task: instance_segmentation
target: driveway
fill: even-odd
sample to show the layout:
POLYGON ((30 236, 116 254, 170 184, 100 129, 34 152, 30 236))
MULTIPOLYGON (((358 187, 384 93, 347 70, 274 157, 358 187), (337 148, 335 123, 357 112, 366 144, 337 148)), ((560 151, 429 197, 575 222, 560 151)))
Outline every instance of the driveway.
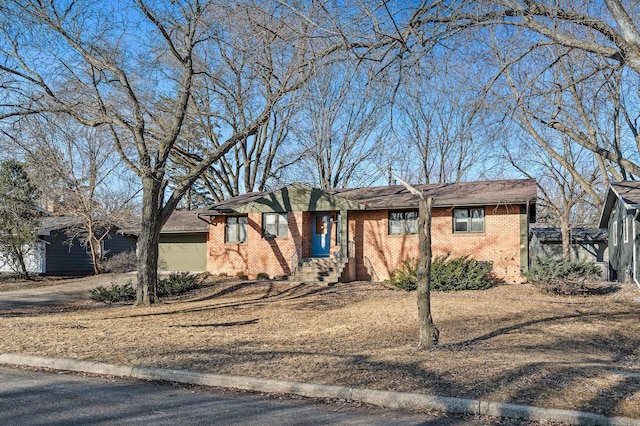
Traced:
POLYGON ((128 279, 135 283, 135 274, 105 274, 107 275, 93 276, 67 280, 60 284, 50 286, 4 292, 0 292, 0 310, 23 308, 27 307, 57 305, 76 301, 89 300, 90 296, 89 290, 100 285, 106 286, 112 283, 124 284, 128 279))

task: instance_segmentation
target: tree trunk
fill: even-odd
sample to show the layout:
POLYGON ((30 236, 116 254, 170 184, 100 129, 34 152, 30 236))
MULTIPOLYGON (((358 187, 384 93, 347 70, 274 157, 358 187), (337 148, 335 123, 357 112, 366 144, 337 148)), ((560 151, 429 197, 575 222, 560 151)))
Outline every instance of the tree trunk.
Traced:
POLYGON ((438 344, 439 332, 435 326, 432 319, 430 305, 430 289, 431 267, 431 224, 433 197, 426 199, 421 196, 419 207, 419 214, 418 225, 420 253, 417 274, 417 296, 418 310, 419 332, 419 348, 424 349, 428 349, 438 344))
POLYGON ((141 230, 138 238, 137 247, 137 290, 136 305, 144 305, 148 306, 156 302, 157 277, 159 246, 159 235, 162 225, 159 215, 159 210, 161 191, 161 181, 158 181, 152 177, 145 177, 142 179, 143 187, 143 197, 141 223, 141 230))
POLYGON ((562 213, 561 220, 561 233, 562 247, 563 257, 570 260, 571 254, 571 244, 570 223, 570 219, 568 213, 570 209, 565 207, 565 211, 562 213))
POLYGON ((20 249, 18 250, 16 250, 17 257, 16 255, 16 257, 18 260, 21 272, 22 273, 19 273, 24 279, 29 280, 31 279, 29 275, 27 267, 24 258, 25 260, 25 253, 20 249))

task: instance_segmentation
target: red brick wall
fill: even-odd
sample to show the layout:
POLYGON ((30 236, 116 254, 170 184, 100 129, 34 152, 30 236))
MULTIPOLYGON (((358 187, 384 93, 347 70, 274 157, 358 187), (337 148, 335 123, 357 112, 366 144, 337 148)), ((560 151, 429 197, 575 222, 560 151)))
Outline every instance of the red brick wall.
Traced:
MULTIPOLYGON (((253 279, 260 271, 273 276, 289 275, 292 257, 296 250, 300 249, 304 257, 310 257, 313 212, 293 212, 288 214, 289 232, 286 238, 262 238, 262 213, 249 213, 248 239, 246 244, 224 244, 225 217, 215 218, 210 230, 208 242, 208 271, 214 274, 226 273, 231 276, 242 273, 253 279)), ((434 256, 449 253, 453 256, 469 255, 479 260, 493 262, 495 274, 509 280, 520 280, 520 225, 519 206, 500 206, 485 208, 485 233, 457 234, 452 233, 452 208, 437 208, 433 209, 432 235, 434 256)), ((371 265, 379 280, 388 279, 390 272, 399 267, 405 257, 418 258, 418 235, 388 235, 388 211, 349 212, 349 239, 355 241, 357 279, 370 279, 366 265, 371 265)), ((332 222, 331 233, 331 255, 340 248, 336 244, 336 227, 332 222)))
MULTIPOLYGON (((248 255, 248 244, 225 244, 225 217, 219 216, 217 217, 212 217, 212 223, 209 228, 209 237, 207 243, 208 248, 207 269, 212 274, 219 274, 223 273, 232 276, 239 274, 247 274, 249 262, 248 255)), ((251 227, 249 224, 249 233, 251 227)))
MULTIPOLYGON (((500 206, 485 208, 485 233, 453 234, 452 229, 452 208, 434 208, 432 223, 432 248, 434 256, 450 254, 455 257, 469 255, 479 260, 493 262, 493 269, 495 274, 508 280, 521 280, 520 273, 520 225, 519 206, 500 206)), ((357 279, 370 279, 367 266, 371 266, 380 280, 388 279, 390 272, 399 267, 403 259, 407 257, 415 258, 419 256, 417 235, 388 235, 388 211, 349 212, 349 236, 356 244, 357 279)))
POLYGON ((231 244, 225 243, 225 217, 215 217, 210 228, 208 244, 208 271, 213 274, 226 274, 230 276, 234 276, 241 273, 253 279, 259 272, 267 273, 270 277, 289 275, 292 257, 297 248, 301 247, 301 242, 308 232, 303 216, 308 214, 305 212, 293 212, 288 214, 289 231, 287 237, 271 238, 262 238, 262 213, 252 213, 248 215, 247 242, 242 244, 231 244))

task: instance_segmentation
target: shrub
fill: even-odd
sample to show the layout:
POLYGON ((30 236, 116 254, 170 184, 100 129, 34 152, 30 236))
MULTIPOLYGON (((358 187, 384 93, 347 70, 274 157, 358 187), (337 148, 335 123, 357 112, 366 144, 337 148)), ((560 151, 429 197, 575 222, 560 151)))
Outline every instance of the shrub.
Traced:
POLYGON ((490 266, 483 262, 479 262, 473 258, 467 256, 452 258, 447 255, 445 256, 437 256, 432 260, 431 273, 431 289, 438 291, 477 290, 486 289, 492 286, 493 280, 490 274, 490 266))
POLYGON ((114 303, 134 300, 136 297, 136 291, 132 286, 131 280, 122 285, 120 285, 112 282, 109 286, 100 286, 90 289, 90 298, 97 302, 107 302, 114 303))
POLYGON ((601 273, 600 267, 594 263, 582 260, 574 260, 566 258, 556 258, 536 257, 532 263, 526 276, 528 280, 545 292, 562 295, 575 295, 588 293, 591 290, 584 284, 598 280, 601 273))
POLYGON ((116 273, 124 273, 136 270, 137 266, 137 259, 135 251, 128 251, 115 254, 106 259, 103 264, 103 268, 105 272, 116 273))
POLYGON ((259 280, 269 280, 270 278, 269 274, 262 272, 261 272, 257 274, 256 279, 259 280))
MULTIPOLYGON (((489 267, 485 264, 467 256, 458 258, 451 258, 447 255, 445 256, 437 256, 432 260, 431 271, 431 289, 438 291, 476 290, 489 288, 493 282, 490 273, 489 267)), ((417 261, 407 258, 402 263, 401 267, 392 272, 392 276, 388 283, 400 289, 408 291, 416 290, 417 286, 417 261)))
POLYGON ((248 276, 243 272, 239 272, 234 276, 239 280, 247 280, 248 278, 248 276))
POLYGON ((187 272, 183 272, 179 273, 171 273, 168 278, 162 278, 158 280, 157 295, 159 297, 173 296, 185 293, 199 286, 202 280, 200 276, 191 274, 187 272))
POLYGON ((386 282, 391 285, 405 291, 412 291, 417 289, 417 261, 410 258, 403 259, 402 265, 391 273, 391 278, 386 282))

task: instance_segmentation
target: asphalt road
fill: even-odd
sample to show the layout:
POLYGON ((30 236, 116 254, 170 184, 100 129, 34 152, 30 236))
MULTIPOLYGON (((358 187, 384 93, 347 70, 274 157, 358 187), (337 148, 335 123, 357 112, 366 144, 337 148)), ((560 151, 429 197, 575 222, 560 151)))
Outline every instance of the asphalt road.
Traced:
POLYGON ((479 425, 488 423, 479 421, 445 417, 439 418, 427 415, 356 406, 338 402, 329 404, 321 401, 302 399, 282 399, 272 396, 251 394, 189 386, 84 376, 70 373, 16 370, 0 367, 0 425, 77 425, 81 424, 120 425, 200 425, 313 425, 336 424, 361 425, 479 425))

